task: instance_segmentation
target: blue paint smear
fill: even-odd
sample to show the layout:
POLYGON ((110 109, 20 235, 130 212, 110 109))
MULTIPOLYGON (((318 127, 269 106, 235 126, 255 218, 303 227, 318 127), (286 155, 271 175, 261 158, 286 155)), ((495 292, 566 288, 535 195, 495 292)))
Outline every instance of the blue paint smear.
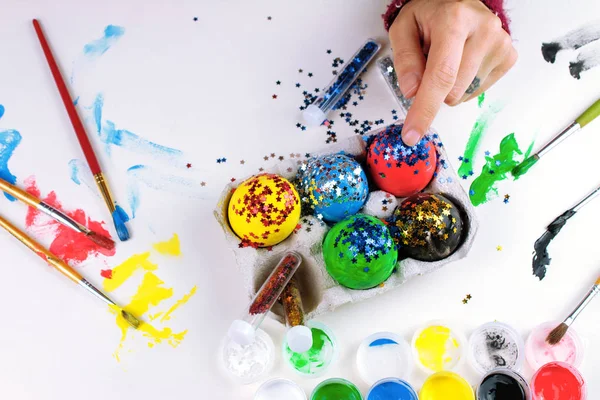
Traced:
POLYGON ((86 56, 91 57, 98 57, 105 53, 125 32, 125 28, 113 25, 109 25, 105 28, 103 37, 99 39, 93 41, 85 45, 83 51, 86 56))
POLYGON ((5 112, 5 108, 1 103, 0 105, 0 117, 1 119, 4 114, 5 112))
POLYGON ((76 106, 77 106, 80 98, 80 96, 77 96, 73 102, 73 105, 76 106))
POLYGON ((138 154, 151 156, 158 160, 163 161, 172 166, 180 168, 186 168, 187 161, 183 159, 184 153, 180 150, 161 145, 145 139, 138 135, 130 131, 117 128, 114 122, 107 120, 103 121, 103 113, 104 99, 101 93, 96 96, 92 107, 94 120, 97 132, 102 142, 106 145, 105 150, 108 155, 111 155, 112 146, 116 146, 138 154))
POLYGON ((395 345, 399 344, 395 341, 391 339, 385 338, 381 338, 383 339, 378 339, 372 342, 369 346, 370 347, 374 347, 386 345, 391 344, 395 344, 395 345))
MULTIPOLYGON (((135 218, 136 212, 140 205, 140 196, 139 187, 135 182, 131 182, 128 186, 128 201, 132 214, 132 218, 135 218)), ((146 167, 142 165, 137 165, 128 169, 128 174, 133 171, 134 175, 136 170, 140 170, 146 167)))
POLYGON ((76 159, 74 159, 69 162, 70 174, 71 180, 77 184, 77 185, 81 185, 81 181, 79 178, 79 166, 76 159))
MULTIPOLYGON (((14 130, 0 131, 0 178, 12 184, 16 184, 16 176, 12 174, 8 168, 8 161, 12 156, 14 151, 20 143, 22 139, 22 137, 18 131, 14 130)), ((6 198, 11 201, 17 200, 12 196, 6 193, 5 194, 6 198)))

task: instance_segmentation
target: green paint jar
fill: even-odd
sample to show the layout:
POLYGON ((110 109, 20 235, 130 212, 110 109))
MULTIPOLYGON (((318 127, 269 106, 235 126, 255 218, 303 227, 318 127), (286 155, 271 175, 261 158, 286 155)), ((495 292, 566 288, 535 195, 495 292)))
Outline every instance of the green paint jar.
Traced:
POLYGON ((311 329, 313 341, 313 345, 308 351, 301 353, 292 352, 286 340, 283 341, 282 352, 283 359, 288 366, 298 374, 306 377, 315 378, 324 374, 335 361, 338 355, 338 346, 337 341, 332 331, 325 325, 316 321, 307 321, 306 326, 311 329))
POLYGON ((312 391, 311 400, 364 400, 360 392, 356 386, 347 380, 339 378, 333 378, 322 382, 312 391))

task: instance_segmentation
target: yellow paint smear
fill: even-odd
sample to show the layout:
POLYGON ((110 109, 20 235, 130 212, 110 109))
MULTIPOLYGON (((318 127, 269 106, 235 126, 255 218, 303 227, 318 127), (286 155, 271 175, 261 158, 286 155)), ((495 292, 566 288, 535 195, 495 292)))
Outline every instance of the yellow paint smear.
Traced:
POLYGON ((153 245, 154 249, 161 254, 166 255, 177 256, 181 255, 180 244, 179 238, 177 234, 174 234, 170 240, 164 242, 160 242, 153 245))
POLYGON ((453 362, 452 354, 459 348, 459 343, 451 334, 451 330, 445 326, 435 325, 423 330, 415 341, 415 347, 418 353, 419 360, 424 367, 433 371, 441 371, 445 369, 446 365, 453 362))
POLYGON ((160 322, 162 322, 167 321, 171 319, 171 314, 181 306, 188 302, 191 297, 195 294, 197 290, 197 286, 194 286, 190 291, 190 292, 185 295, 179 300, 164 314, 160 320, 160 322))
POLYGON ((428 378, 421 388, 419 395, 419 400, 474 400, 475 398, 473 390, 467 381, 457 374, 450 372, 438 372, 428 378))
MULTIPOLYGON (((118 347, 114 354, 115 358, 120 362, 120 353, 123 349, 127 338, 140 334, 147 342, 148 347, 153 347, 164 342, 176 348, 182 341, 187 333, 187 329, 176 333, 170 326, 165 326, 164 322, 171 320, 171 314, 187 302, 196 292, 195 286, 166 311, 160 311, 146 318, 152 321, 162 315, 159 325, 143 321, 144 317, 152 308, 160 306, 163 302, 173 297, 174 293, 173 288, 164 287, 164 283, 156 274, 158 266, 150 261, 150 251, 132 256, 117 267, 113 268, 112 279, 105 279, 103 283, 104 291, 109 292, 116 290, 132 277, 137 270, 145 271, 141 282, 132 297, 130 303, 122 307, 140 320, 141 324, 137 330, 133 329, 121 315, 121 309, 117 307, 111 307, 111 311, 116 315, 116 322, 121 331, 121 339, 118 347)), ((179 255, 179 241, 176 234, 172 239, 167 242, 158 243, 154 247, 158 252, 168 255, 179 255)))
POLYGON ((112 269, 112 275, 111 279, 105 279, 103 282, 103 287, 105 292, 112 292, 118 288, 134 274, 137 270, 153 271, 157 269, 157 265, 149 261, 150 252, 145 252, 145 253, 133 255, 128 259, 118 266, 112 269))

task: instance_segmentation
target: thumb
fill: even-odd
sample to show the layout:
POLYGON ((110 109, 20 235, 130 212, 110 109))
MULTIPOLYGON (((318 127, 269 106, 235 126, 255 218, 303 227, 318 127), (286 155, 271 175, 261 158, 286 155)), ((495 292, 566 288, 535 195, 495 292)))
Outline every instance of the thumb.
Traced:
POLYGON ((394 64, 400 89, 405 98, 411 98, 415 96, 419 87, 424 73, 426 60, 422 50, 420 32, 417 24, 412 14, 409 13, 405 14, 400 13, 390 30, 390 39, 393 50, 394 64))

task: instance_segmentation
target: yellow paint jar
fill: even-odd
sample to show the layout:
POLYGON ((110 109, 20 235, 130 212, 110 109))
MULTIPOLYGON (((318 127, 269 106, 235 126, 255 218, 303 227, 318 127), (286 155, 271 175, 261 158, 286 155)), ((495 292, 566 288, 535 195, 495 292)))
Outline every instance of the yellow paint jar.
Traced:
POLYGON ((434 321, 427 324, 422 328, 417 331, 413 337, 412 344, 413 356, 420 368, 425 372, 429 374, 437 372, 450 370, 455 368, 463 361, 465 353, 465 339, 458 331, 452 328, 446 323, 439 321, 434 321))
POLYGON ((474 390, 466 380, 456 373, 450 372, 439 372, 432 375, 426 380, 421 389, 419 395, 419 400, 475 400, 474 390))

